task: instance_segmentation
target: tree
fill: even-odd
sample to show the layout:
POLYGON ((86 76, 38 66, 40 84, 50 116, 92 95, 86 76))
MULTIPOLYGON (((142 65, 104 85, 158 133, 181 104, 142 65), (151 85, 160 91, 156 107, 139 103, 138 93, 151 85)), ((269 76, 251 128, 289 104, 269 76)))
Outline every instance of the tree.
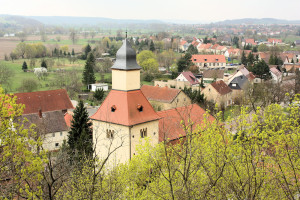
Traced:
POLYGON ((91 51, 92 50, 90 45, 88 44, 84 49, 85 54, 85 58, 86 60, 88 55, 91 51))
POLYGON ((158 71, 158 67, 159 65, 156 59, 156 58, 155 54, 151 51, 147 50, 145 50, 141 52, 137 55, 137 61, 139 65, 143 68, 143 70, 151 72, 156 72, 158 71))
POLYGON ((258 47, 258 51, 261 52, 265 52, 269 50, 268 46, 265 44, 260 44, 258 47))
POLYGON ((0 85, 3 86, 7 86, 9 89, 11 82, 12 77, 13 79, 14 74, 13 70, 10 69, 7 65, 2 62, 0 62, 0 85))
POLYGON ((75 56, 75 52, 73 48, 72 51, 71 55, 74 56, 75 56))
POLYGON ((18 56, 24 58, 26 51, 26 45, 28 45, 24 42, 20 42, 22 43, 19 43, 16 47, 15 51, 18 56))
POLYGON ((101 101, 103 98, 105 93, 104 92, 102 88, 100 89, 96 89, 95 93, 93 94, 94 98, 98 101, 101 101))
POLYGON ((70 29, 70 31, 69 35, 70 33, 69 37, 72 42, 72 44, 75 44, 77 42, 78 38, 77 33, 75 29, 70 29))
POLYGON ((92 139, 92 130, 91 128, 92 124, 90 121, 86 107, 84 107, 83 101, 80 100, 74 111, 73 120, 72 118, 71 124, 71 128, 69 132, 68 138, 68 142, 67 142, 70 149, 69 152, 69 156, 75 160, 73 161, 83 161, 86 159, 91 158, 92 154, 93 154, 92 139))
POLYGON ((248 55, 247 60, 247 64, 253 65, 251 64, 253 64, 255 59, 254 60, 254 55, 250 52, 248 55))
POLYGON ((244 51, 243 50, 241 57, 241 62, 243 65, 247 65, 247 61, 248 62, 244 51))
POLYGON ((257 76, 262 79, 267 80, 271 78, 270 70, 268 65, 266 64, 264 60, 262 60, 260 61, 254 65, 253 69, 252 67, 252 72, 257 76))
POLYGON ((193 56, 189 53, 186 53, 185 55, 178 60, 177 64, 178 68, 178 72, 183 72, 185 70, 189 69, 189 68, 192 64, 191 57, 193 56))
POLYGON ((41 63, 41 67, 48 69, 47 68, 47 64, 46 60, 43 59, 41 63))
POLYGON ((38 83, 36 79, 30 78, 25 78, 27 79, 23 79, 21 83, 22 83, 22 85, 20 89, 21 90, 24 92, 32 92, 36 90, 37 90, 38 86, 38 83))
POLYGON ((153 41, 152 39, 150 45, 149 50, 153 52, 155 51, 155 47, 153 41))
POLYGON ((191 44, 188 48, 187 51, 189 53, 193 55, 196 54, 198 54, 198 51, 196 47, 193 47, 195 46, 191 44))
POLYGON ((191 88, 187 88, 185 87, 182 91, 191 99, 192 103, 197 103, 197 104, 202 106, 204 103, 204 94, 201 94, 201 89, 199 88, 195 90, 194 90, 190 87, 191 88))
POLYGON ((94 73, 95 63, 95 59, 93 53, 91 53, 93 52, 89 53, 87 59, 83 73, 83 77, 82 82, 86 85, 92 84, 96 82, 94 73))
POLYGON ((47 160, 45 156, 45 151, 42 150, 42 141, 33 130, 33 126, 26 128, 24 125, 26 121, 21 117, 24 109, 24 105, 18 104, 16 102, 18 97, 12 97, 8 95, 5 95, 3 89, 0 87, 0 103, 1 107, 0 112, 0 142, 1 146, 0 157, 0 173, 1 187, 0 194, 1 198, 10 199, 35 199, 37 195, 43 191, 38 186, 42 171, 47 160))
POLYGON ((27 65, 26 61, 24 61, 22 66, 22 70, 25 72, 26 72, 28 68, 27 65))
POLYGON ((27 33, 23 31, 24 32, 17 33, 16 36, 19 37, 20 41, 23 42, 25 41, 27 37, 27 33))

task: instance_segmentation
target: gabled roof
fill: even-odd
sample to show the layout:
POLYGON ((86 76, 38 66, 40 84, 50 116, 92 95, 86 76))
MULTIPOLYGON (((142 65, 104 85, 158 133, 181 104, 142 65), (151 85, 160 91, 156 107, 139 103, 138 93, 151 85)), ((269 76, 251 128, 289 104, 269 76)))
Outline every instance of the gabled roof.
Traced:
POLYGON ((192 59, 191 57, 192 62, 197 63, 226 63, 226 59, 224 55, 192 55, 192 59))
POLYGON ((24 123, 25 128, 30 128, 31 124, 35 124, 36 126, 36 131, 38 131, 43 134, 50 133, 59 132, 68 130, 68 127, 64 119, 64 114, 60 111, 52 111, 50 112, 43 112, 41 117, 40 118, 39 113, 26 114, 21 116, 20 119, 24 119, 25 118, 29 121, 24 123))
POLYGON ((178 95, 181 91, 182 90, 171 88, 165 87, 151 86, 147 85, 143 85, 141 88, 141 90, 145 97, 149 100, 164 102, 169 103, 173 102, 174 100, 178 95))
POLYGON ((128 126, 139 124, 160 119, 160 118, 154 110, 149 102, 140 90, 128 91, 123 91, 111 90, 111 91, 106 98, 102 104, 94 115, 89 118, 100 121, 128 126), (137 109, 142 107, 142 112, 137 109))
POLYGON ((123 42, 123 44, 119 50, 117 52, 116 56, 116 60, 115 64, 111 67, 111 69, 124 70, 137 70, 142 68, 137 64, 136 59, 136 54, 135 50, 131 47, 130 43, 126 38, 123 42))
POLYGON ((242 76, 235 77, 229 84, 228 86, 232 89, 243 89, 245 85, 248 81, 248 78, 246 76, 242 75, 242 76), (233 84, 236 84, 236 86, 233 86, 233 84))
MULTIPOLYGON (((200 125, 204 122, 205 114, 206 114, 205 110, 196 104, 191 104, 191 105, 163 111, 157 112, 157 113, 161 118, 159 121, 159 140, 160 142, 166 140, 172 141, 186 136, 186 132, 183 129, 182 124, 181 126, 181 121, 183 121, 187 124, 189 120, 195 124, 194 128, 196 128, 196 125, 200 125)), ((207 113, 208 121, 211 122, 215 120, 215 118, 214 117, 208 114, 207 113)))
POLYGON ((71 112, 67 112, 66 114, 65 112, 64 119, 65 121, 67 126, 70 127, 71 127, 71 123, 72 125, 71 121, 73 120, 73 113, 71 112))
POLYGON ((199 47, 199 49, 210 49, 212 45, 211 43, 206 43, 208 44, 201 44, 199 47))
POLYGON ((25 105, 25 109, 23 114, 27 114, 36 113, 41 109, 43 113, 44 112, 60 110, 60 111, 74 108, 65 89, 60 89, 56 90, 52 90, 35 92, 23 93, 16 93, 12 96, 17 96, 17 103, 19 104, 23 104, 25 105))
POLYGON ((187 72, 183 72, 181 73, 188 81, 191 85, 198 84, 199 82, 195 76, 194 76, 192 72, 188 71, 187 72))
POLYGON ((270 68, 271 74, 272 72, 275 76, 280 77, 281 76, 281 72, 275 67, 271 67, 273 68, 270 68))
POLYGON ((224 77, 224 70, 219 70, 213 69, 211 70, 204 70, 203 73, 203 78, 218 78, 223 79, 224 77))
POLYGON ((180 42, 180 45, 183 45, 187 43, 187 41, 183 40, 180 42))
POLYGON ((231 88, 227 86, 225 82, 222 80, 221 80, 211 83, 211 85, 220 95, 224 95, 229 93, 232 92, 231 88))

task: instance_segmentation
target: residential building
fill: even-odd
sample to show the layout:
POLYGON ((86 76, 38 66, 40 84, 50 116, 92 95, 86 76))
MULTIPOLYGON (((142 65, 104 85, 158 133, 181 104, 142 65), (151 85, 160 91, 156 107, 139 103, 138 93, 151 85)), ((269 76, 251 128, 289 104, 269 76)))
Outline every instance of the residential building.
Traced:
POLYGON ((282 82, 282 74, 276 67, 272 67, 271 66, 270 71, 272 77, 272 81, 275 83, 279 83, 282 82))
POLYGON ((206 87, 206 85, 216 81, 223 80, 224 78, 224 70, 214 69, 210 69, 212 70, 204 70, 203 73, 202 78, 205 85, 206 87))
POLYGON ((273 38, 269 38, 268 40, 268 44, 269 43, 273 45, 275 45, 283 42, 281 41, 283 40, 279 39, 273 38))
POLYGON ((141 88, 142 93, 143 93, 154 109, 159 111, 162 110, 172 109, 173 108, 187 106, 191 104, 191 100, 190 99, 182 90, 173 88, 155 86, 143 85, 141 88))
POLYGON ((226 59, 224 55, 192 55, 192 57, 191 59, 194 64, 201 69, 208 67, 209 68, 214 68, 225 67, 226 65, 226 59))
POLYGON ((232 92, 231 88, 227 86, 225 82, 222 80, 220 80, 212 83, 206 86, 202 91, 207 101, 211 101, 220 106, 222 106, 226 107, 232 104, 232 92))
POLYGON ((182 72, 176 79, 176 81, 181 82, 187 82, 192 86, 198 86, 199 84, 199 82, 192 72, 188 71, 186 72, 182 72))
POLYGON ((108 91, 108 84, 106 83, 96 83, 94 84, 89 84, 88 88, 92 91, 94 92, 98 89, 102 89, 104 91, 108 91))

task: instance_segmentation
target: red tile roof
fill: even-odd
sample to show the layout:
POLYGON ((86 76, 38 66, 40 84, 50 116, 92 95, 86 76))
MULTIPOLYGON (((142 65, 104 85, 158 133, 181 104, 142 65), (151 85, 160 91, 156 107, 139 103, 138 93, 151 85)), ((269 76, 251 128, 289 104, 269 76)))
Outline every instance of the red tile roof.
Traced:
POLYGON ((211 86, 215 88, 217 92, 221 95, 224 95, 229 93, 232 92, 231 88, 228 86, 227 85, 223 80, 221 80, 211 83, 211 86))
POLYGON ((191 85, 198 84, 199 82, 195 76, 194 76, 192 72, 188 71, 186 72, 182 72, 181 74, 188 80, 191 85))
POLYGON ((193 63, 226 63, 226 59, 224 55, 192 55, 192 58, 191 59, 193 63))
MULTIPOLYGON (((159 121, 159 141, 169 140, 170 141, 178 139, 186 136, 186 132, 183 129, 182 124, 181 126, 181 121, 184 121, 186 125, 187 124, 189 120, 195 124, 194 128, 195 127, 202 124, 206 113, 205 110, 196 104, 193 104, 188 106, 157 112, 157 113, 161 118, 159 121)), ((208 120, 211 122, 215 120, 216 119, 212 116, 208 114, 208 120)))
POLYGON ((184 40, 183 39, 180 43, 180 45, 183 45, 188 42, 184 40))
POLYGON ((199 46, 199 49, 210 49, 212 45, 211 43, 206 43, 208 44, 203 44, 199 46))
POLYGON ((41 108, 42 112, 43 112, 72 109, 74 108, 71 102, 66 90, 64 89, 59 89, 57 90, 41 91, 37 92, 21 93, 16 93, 12 96, 17 96, 17 103, 19 104, 23 104, 25 105, 25 109, 23 114, 26 114, 37 113, 41 108))
POLYGON ((218 46, 221 46, 219 44, 215 44, 210 48, 213 49, 217 49, 218 46))
POLYGON ((256 45, 258 43, 255 43, 254 39, 245 39, 245 43, 248 43, 252 45, 256 45))
POLYGON ((134 125, 150 121, 161 119, 154 110, 149 102, 143 94, 141 90, 127 91, 129 92, 123 91, 111 90, 111 91, 106 98, 100 107, 94 115, 90 117, 92 119, 106 122, 128 126, 134 125), (142 111, 138 111, 138 106, 142 106, 142 111), (113 113, 112 107, 116 108, 113 113))
POLYGON ((66 114, 65 112, 64 119, 65 121, 67 126, 70 128, 71 126, 71 122, 73 119, 73 113, 71 112, 67 112, 66 114))
POLYGON ((270 43, 274 43, 272 42, 277 43, 282 43, 282 40, 280 39, 273 38, 269 38, 268 41, 270 43))
POLYGON ((151 86, 147 85, 143 85, 141 88, 141 90, 145 96, 148 100, 152 100, 157 101, 169 103, 173 102, 174 100, 178 95, 181 91, 182 90, 171 88, 165 87, 151 86))

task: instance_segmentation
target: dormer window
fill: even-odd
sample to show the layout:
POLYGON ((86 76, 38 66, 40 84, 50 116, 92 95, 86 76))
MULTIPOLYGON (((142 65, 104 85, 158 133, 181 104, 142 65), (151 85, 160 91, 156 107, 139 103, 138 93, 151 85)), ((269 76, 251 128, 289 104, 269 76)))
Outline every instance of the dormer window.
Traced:
POLYGON ((197 59, 194 59, 195 62, 197 59))
POLYGON ((116 108, 116 106, 114 104, 111 108, 111 112, 115 112, 116 108))
POLYGON ((215 60, 218 61, 218 59, 215 60))
POLYGON ((143 106, 139 104, 137 106, 138 111, 141 112, 143 111, 143 106))
POLYGON ((207 59, 204 59, 204 61, 207 61, 207 59))

